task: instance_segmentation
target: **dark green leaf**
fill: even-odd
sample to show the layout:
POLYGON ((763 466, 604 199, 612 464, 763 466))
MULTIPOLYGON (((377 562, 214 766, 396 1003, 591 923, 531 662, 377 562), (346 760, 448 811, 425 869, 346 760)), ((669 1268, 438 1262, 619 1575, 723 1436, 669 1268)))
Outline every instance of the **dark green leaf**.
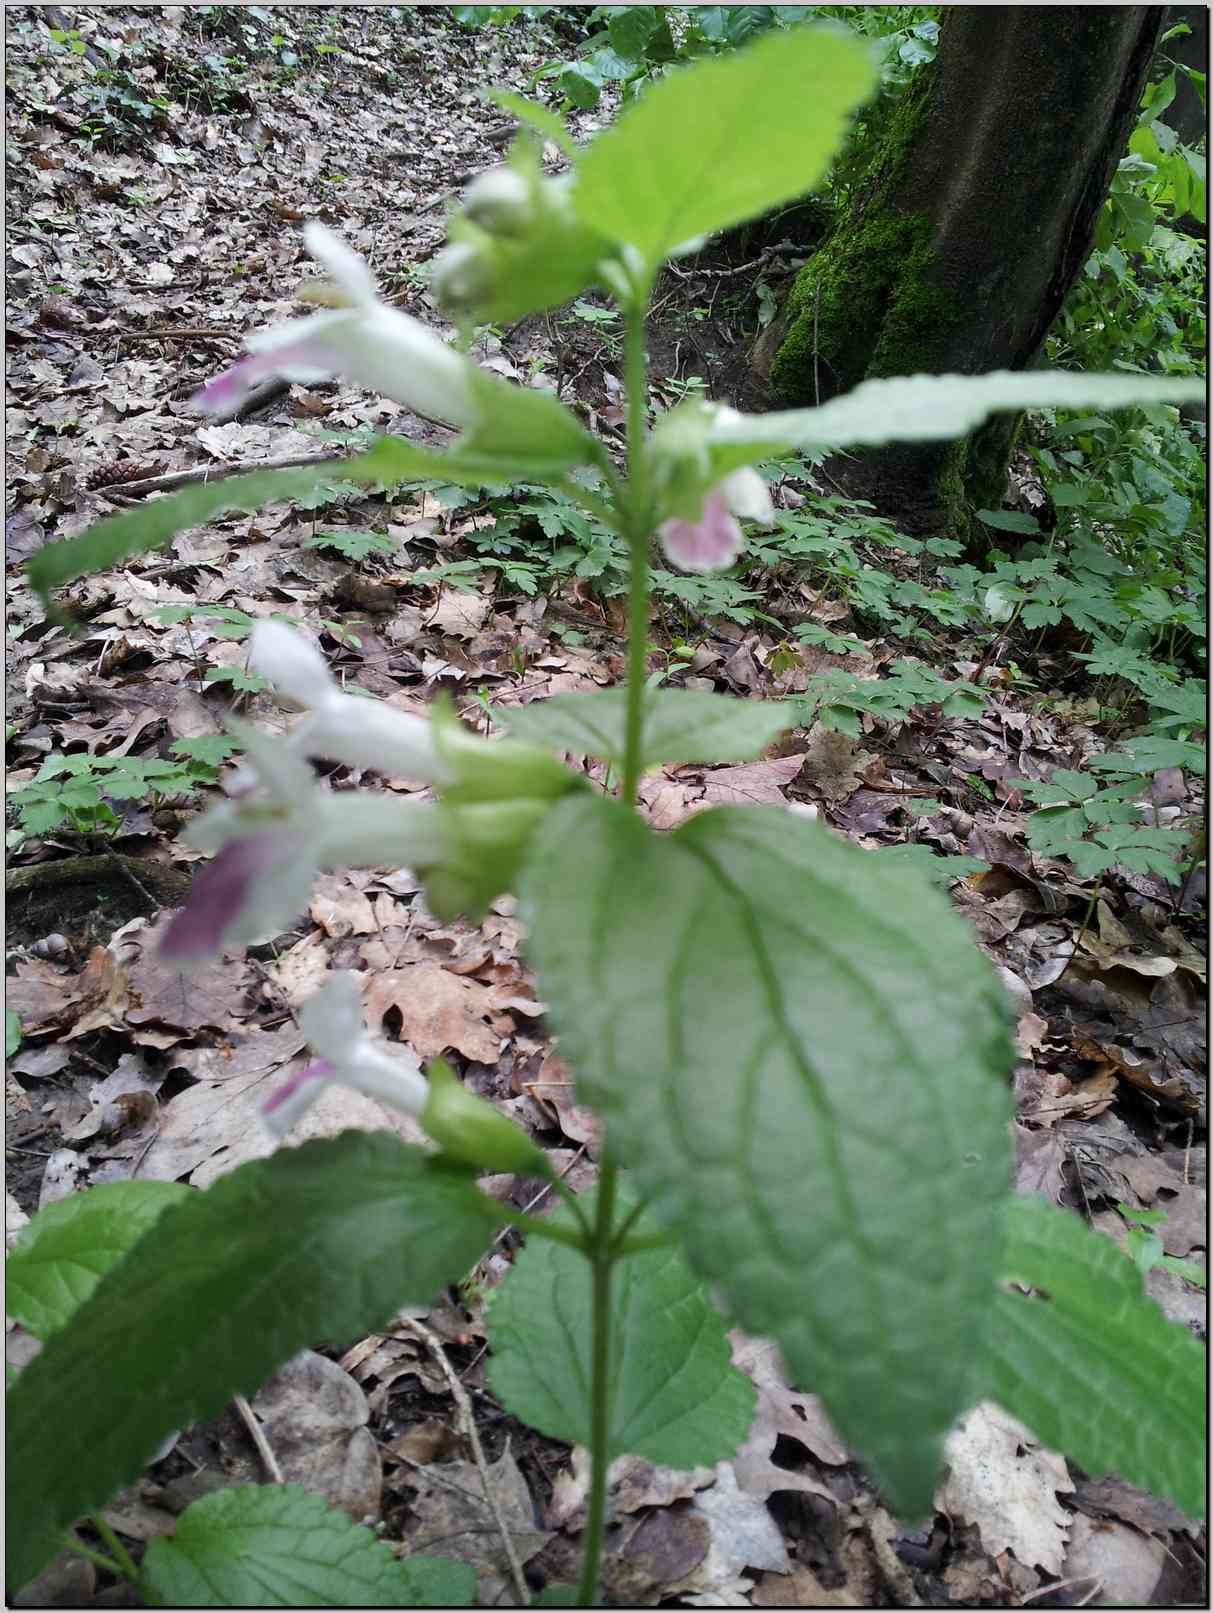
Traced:
MULTIPOLYGON (((616 1265, 612 1283, 610 1422, 610 1457, 631 1453, 679 1469, 713 1465, 733 1454, 746 1437, 755 1409, 754 1385, 732 1365, 725 1324, 676 1247, 634 1253, 616 1265)), ((592 1275, 590 1264, 577 1249, 532 1238, 489 1301, 490 1386, 511 1414, 550 1437, 582 1445, 591 1443, 592 1275)), ((637 1233, 661 1230, 647 1215, 635 1225, 637 1233)), ((592 1219, 595 1194, 580 1196, 592 1219)))
POLYGON ((976 513, 978 518, 988 527, 1009 532, 1033 535, 1040 535, 1040 525, 1033 516, 1014 511, 980 509, 976 513))
POLYGON ((95 1289, 102 1276, 123 1259, 169 1205, 184 1199, 192 1190, 180 1184, 156 1181, 103 1184, 49 1205, 39 1211, 21 1233, 6 1261, 6 1305, 7 1313, 42 1340, 60 1328, 95 1289))
POLYGON ((397 1607, 472 1606, 476 1577, 469 1564, 436 1557, 397 1558, 389 1546, 344 1513, 296 1485, 234 1486, 204 1497, 185 1509, 172 1536, 150 1541, 142 1565, 141 1581, 157 1605, 171 1607, 397 1607))
POLYGON ((170 1430, 217 1415, 234 1392, 251 1393, 291 1355, 322 1338, 358 1338, 382 1323, 402 1304, 426 1301, 475 1262, 486 1241, 479 1196, 466 1179, 443 1172, 390 1135, 349 1132, 249 1163, 166 1211, 139 1243, 137 1257, 118 1264, 22 1374, 8 1401, 9 1460, 23 1477, 9 1495, 9 1573, 17 1584, 35 1575, 58 1548, 62 1528, 130 1481, 170 1430), (64 1393, 72 1383, 89 1385, 87 1395, 64 1393))
MULTIPOLYGON (((796 709, 781 703, 744 700, 699 691, 659 690, 646 695, 643 752, 645 768, 671 762, 720 762, 757 758, 782 733, 797 724, 796 709)), ((621 760, 625 752, 626 695, 623 689, 555 696, 523 707, 494 708, 494 718, 507 725, 513 737, 574 754, 621 760)))
POLYGON ((739 1323, 778 1340, 796 1381, 822 1395, 841 1434, 870 1459, 894 1506, 909 1518, 929 1511, 943 1434, 969 1403, 975 1344, 996 1278, 1001 1206, 1009 1184, 1007 1008, 998 983, 944 896, 913 872, 886 864, 813 822, 765 810, 713 810, 660 837, 613 800, 585 798, 559 805, 523 881, 523 905, 540 982, 583 1097, 605 1114, 613 1144, 664 1222, 683 1237, 694 1268, 721 1289, 739 1323))
POLYGON ((1155 1302, 1144 1294, 1140 1273, 1109 1237, 1088 1228, 1075 1213, 1034 1196, 1012 1199, 1006 1212, 1006 1243, 1001 1268, 1005 1277, 1037 1291, 1030 1296, 1014 1290, 998 1294, 995 1321, 988 1334, 988 1394, 1024 1422, 1044 1444, 1063 1452, 1094 1477, 1109 1472, 1172 1500, 1192 1516, 1205 1516, 1206 1365, 1204 1348, 1184 1326, 1166 1321, 1155 1302))

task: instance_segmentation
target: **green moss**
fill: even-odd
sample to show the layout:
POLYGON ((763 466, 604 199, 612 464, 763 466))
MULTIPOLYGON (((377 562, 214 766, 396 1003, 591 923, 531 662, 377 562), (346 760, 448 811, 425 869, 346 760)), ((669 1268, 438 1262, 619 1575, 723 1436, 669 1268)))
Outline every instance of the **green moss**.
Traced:
POLYGON ((771 368, 771 386, 785 402, 807 404, 848 389, 866 377, 911 373, 929 367, 930 346, 942 326, 957 316, 952 297, 933 280, 932 224, 926 214, 900 210, 891 203, 929 105, 932 75, 924 72, 904 98, 861 186, 856 204, 798 276, 788 304, 789 327, 771 368))

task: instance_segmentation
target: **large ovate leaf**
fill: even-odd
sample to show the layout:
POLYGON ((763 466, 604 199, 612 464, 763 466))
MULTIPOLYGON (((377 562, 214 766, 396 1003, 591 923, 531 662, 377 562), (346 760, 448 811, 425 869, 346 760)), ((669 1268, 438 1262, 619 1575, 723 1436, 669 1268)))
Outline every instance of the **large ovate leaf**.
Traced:
MULTIPOLYGON (((646 694, 642 765, 647 768, 665 763, 738 761, 756 758, 782 733, 795 725, 798 713, 785 703, 746 700, 691 690, 660 690, 646 694)), ((519 707, 497 708, 494 714, 515 737, 556 750, 619 761, 625 754, 626 724, 626 691, 620 688, 601 691, 560 695, 519 707)))
POLYGON ((723 229, 814 189, 843 140, 849 114, 873 92, 877 82, 869 51, 851 34, 820 27, 770 35, 749 49, 672 72, 621 113, 614 125, 596 138, 580 162, 574 200, 586 225, 635 246, 652 266, 689 238, 723 229))
POLYGON ((943 1434, 969 1405, 984 1318, 992 1306, 1010 1166, 1007 1011, 999 984, 944 897, 914 871, 885 863, 808 820, 756 809, 710 811, 659 837, 616 801, 585 797, 556 807, 523 881, 524 911, 540 981, 582 1096, 605 1114, 612 1143, 663 1221, 681 1236, 694 1269, 719 1287, 740 1324, 778 1340, 798 1386, 821 1394, 839 1431, 870 1461, 896 1509, 909 1518, 929 1511, 943 1434))
MULTIPOLYGON (((616 1265, 612 1278, 609 1455, 636 1454, 662 1465, 686 1469, 727 1459, 745 1440, 757 1402, 752 1383, 732 1363, 725 1325, 679 1249, 672 1246, 630 1254, 616 1265)), ((492 1355, 487 1376, 496 1395, 514 1416, 551 1437, 586 1446, 591 1442, 592 1276, 590 1264, 578 1250, 535 1238, 523 1249, 489 1303, 488 1320, 492 1355)), ((634 1226, 637 1232, 660 1230, 647 1215, 634 1226)), ((581 1195, 592 1219, 595 1193, 581 1195)))
POLYGON ((156 1181, 132 1181, 100 1185, 45 1206, 22 1230, 5 1264, 5 1307, 8 1314, 41 1340, 62 1327, 94 1290, 103 1275, 122 1260, 168 1207, 189 1195, 191 1189, 182 1184, 156 1181))
POLYGON ((485 460, 496 466, 494 480, 558 479, 576 467, 604 462, 605 452, 572 412, 557 400, 555 393, 517 385, 477 370, 472 378, 478 421, 461 436, 454 452, 463 461, 485 460))
POLYGON ((949 440, 965 437, 994 412, 1042 408, 1128 407, 1155 402, 1199 401, 1205 397, 1205 381, 1197 379, 1054 371, 997 371, 982 375, 918 375, 865 381, 851 391, 819 407, 726 419, 711 426, 708 442, 717 445, 753 444, 753 458, 791 448, 874 446, 894 441, 949 440))
POLYGON ((1132 1483, 1173 1500, 1191 1516, 1204 1516, 1206 1479, 1206 1351, 1187 1328, 1167 1321, 1155 1302, 1145 1294, 1140 1272, 1111 1239, 1085 1226, 1077 1214, 1034 1196, 1013 1198, 1006 1210, 1006 1247, 1000 1268, 1005 1277, 1036 1291, 1030 1294, 1012 1290, 998 1294, 988 1345, 987 1394, 1027 1425, 1040 1441, 1068 1455, 1094 1477, 1111 1471, 1132 1483))
POLYGON ((215 1416, 235 1392, 252 1393, 284 1360, 320 1340, 359 1337, 381 1324, 404 1303, 424 1303, 473 1264, 486 1242, 482 1200, 468 1178, 440 1169, 390 1135, 349 1132, 255 1160, 164 1211, 128 1259, 109 1271, 63 1329, 53 1333, 8 1396, 8 1461, 22 1482, 9 1488, 8 1572, 12 1583, 23 1584, 59 1549, 60 1530, 136 1476, 166 1434, 187 1423, 215 1416))
POLYGON ((297 1484, 265 1486, 235 1486, 201 1498, 183 1512, 172 1537, 151 1540, 142 1562, 140 1583, 155 1605, 170 1607, 470 1607, 475 1596, 475 1573, 469 1565, 449 1559, 421 1556, 399 1560, 385 1542, 297 1484))
POLYGON ((346 460, 320 462, 314 466, 261 471, 192 485, 98 522, 76 537, 47 544, 30 557, 27 568, 31 586, 46 600, 51 590, 89 573, 114 567, 127 559, 168 542, 175 535, 230 510, 254 511, 276 500, 307 496, 323 483, 332 480, 376 481, 376 471, 366 463, 370 456, 360 455, 346 460))

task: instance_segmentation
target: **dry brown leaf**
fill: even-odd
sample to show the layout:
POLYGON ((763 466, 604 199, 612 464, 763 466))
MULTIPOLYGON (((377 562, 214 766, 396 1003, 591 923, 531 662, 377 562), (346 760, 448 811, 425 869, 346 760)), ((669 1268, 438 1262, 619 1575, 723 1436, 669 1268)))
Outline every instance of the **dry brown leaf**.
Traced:
POLYGON ((339 939, 347 936, 373 934, 378 928, 375 911, 363 887, 367 881, 367 876, 344 872, 320 874, 315 881, 309 911, 312 918, 330 937, 339 939))
POLYGON ((744 806, 759 804, 785 805, 784 789, 795 779, 803 764, 803 754, 706 771, 703 777, 704 800, 714 804, 744 806))
POLYGON ((422 962, 377 974, 369 981, 364 996, 368 1017, 374 1025, 395 1008, 401 1016, 400 1038, 425 1059, 454 1049, 465 1057, 483 1063, 495 1064, 502 1050, 502 1041, 485 1022, 497 1011, 492 989, 454 974, 435 963, 422 962))
POLYGON ((988 1400, 975 1407, 947 1439, 944 1452, 949 1474, 937 1492, 935 1505, 950 1516, 978 1526, 985 1549, 992 1557, 1007 1549, 1024 1565, 1038 1567, 1051 1574, 1061 1574, 1071 1516, 1059 1503, 1056 1494, 1074 1490, 1064 1458, 1036 1444, 1028 1430, 988 1400))

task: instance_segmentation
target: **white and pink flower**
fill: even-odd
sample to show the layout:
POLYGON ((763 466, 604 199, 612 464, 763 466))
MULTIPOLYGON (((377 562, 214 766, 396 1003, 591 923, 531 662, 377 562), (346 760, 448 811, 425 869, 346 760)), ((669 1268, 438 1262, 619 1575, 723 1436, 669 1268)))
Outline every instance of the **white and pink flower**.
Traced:
POLYGON ((269 1098, 261 1110, 267 1127, 279 1138, 286 1136, 330 1084, 344 1085, 408 1115, 418 1118, 425 1108, 430 1090, 416 1055, 403 1044, 392 1049, 370 1037, 364 1025, 358 976, 348 972, 332 974, 321 991, 306 1002, 299 1014, 300 1025, 318 1058, 292 1077, 269 1098))
POLYGON ((659 528, 659 537, 667 557, 681 569, 694 572, 707 572, 726 568, 737 558, 743 546, 743 536, 738 517, 769 525, 773 517, 773 508, 767 485, 759 473, 747 467, 730 472, 705 495, 702 512, 698 520, 676 518, 663 522, 659 528))
POLYGON ((259 383, 273 377, 305 383, 338 376, 395 400, 427 417, 458 428, 472 424, 475 414, 472 383, 475 367, 421 322, 379 301, 369 267, 337 235, 315 220, 305 225, 304 236, 309 252, 326 269, 348 306, 341 309, 283 322, 246 338, 249 355, 205 386, 192 401, 208 413, 226 417, 235 412, 259 383))

